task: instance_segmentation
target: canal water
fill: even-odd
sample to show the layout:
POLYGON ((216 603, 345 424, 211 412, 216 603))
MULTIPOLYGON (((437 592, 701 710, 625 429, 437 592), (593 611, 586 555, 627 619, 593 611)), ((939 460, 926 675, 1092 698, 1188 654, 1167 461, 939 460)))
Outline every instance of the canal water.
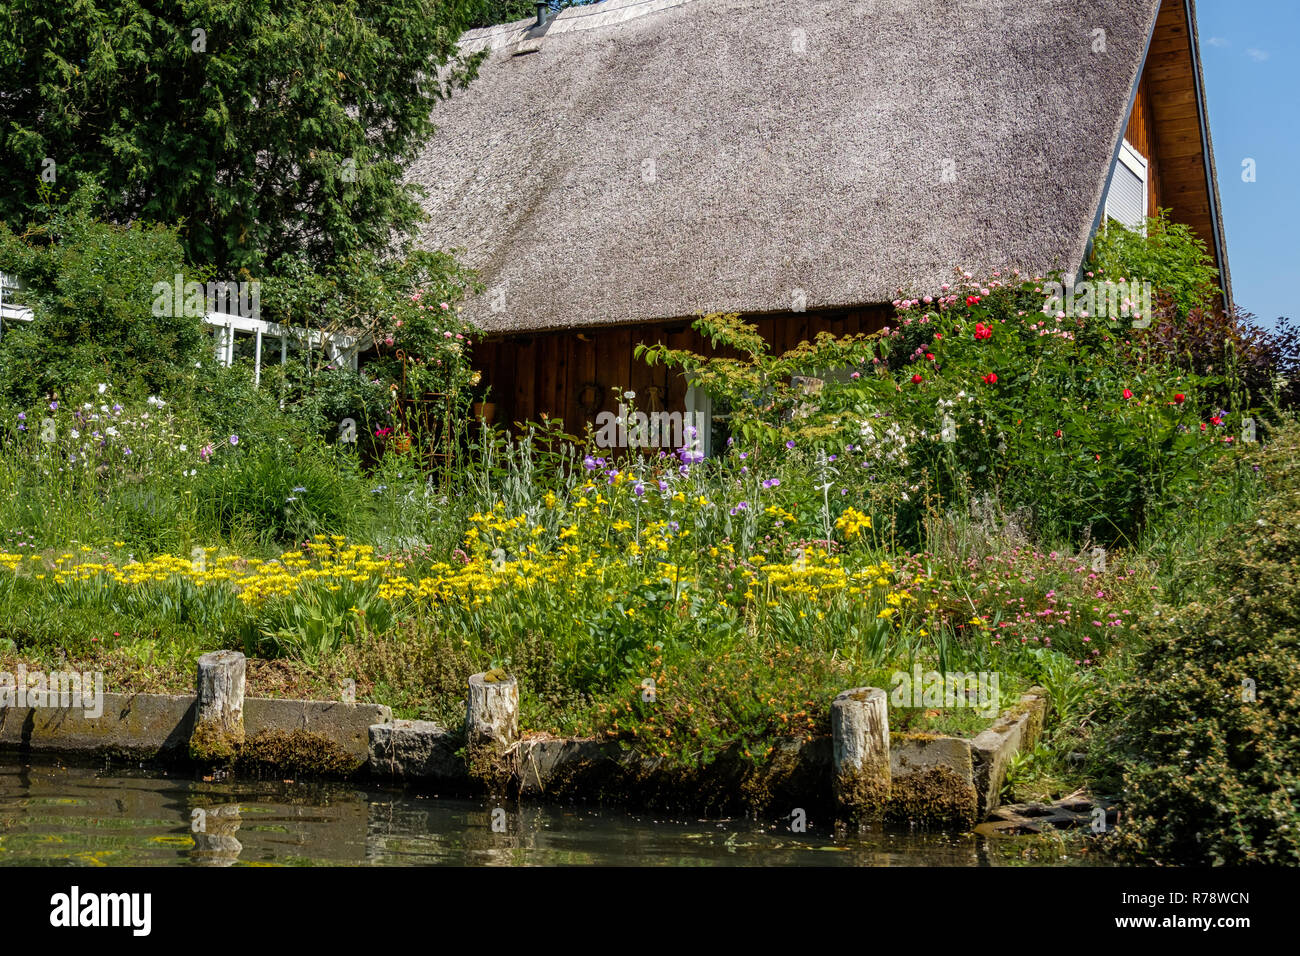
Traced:
POLYGON ((341 783, 205 779, 153 770, 99 770, 0 758, 0 865, 290 866, 313 865, 745 865, 753 866, 1086 865, 1092 861, 1074 843, 1054 838, 995 838, 889 830, 837 838, 826 821, 809 818, 805 832, 791 832, 791 820, 703 819, 625 812, 606 808, 508 804, 498 807, 484 801, 448 799, 406 790, 341 783))

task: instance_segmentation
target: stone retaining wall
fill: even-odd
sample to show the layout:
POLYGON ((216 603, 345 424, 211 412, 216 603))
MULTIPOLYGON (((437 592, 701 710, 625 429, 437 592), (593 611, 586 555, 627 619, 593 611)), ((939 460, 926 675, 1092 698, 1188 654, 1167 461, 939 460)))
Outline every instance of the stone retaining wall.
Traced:
MULTIPOLYGON (((1033 746, 1042 730, 1047 694, 1035 688, 974 739, 917 734, 889 735, 885 709, 877 689, 859 688, 837 696, 841 719, 833 722, 837 738, 779 739, 764 763, 743 759, 737 750, 725 751, 704 767, 681 767, 608 741, 538 737, 518 740, 506 713, 494 746, 489 775, 467 753, 465 735, 426 721, 393 720, 389 707, 371 704, 260 698, 242 698, 242 735, 235 766, 333 776, 358 775, 467 792, 491 791, 544 799, 598 800, 710 811, 824 809, 861 822, 881 819, 969 829, 996 809, 1008 762, 1017 751, 1033 746)), ((198 703, 193 695, 105 694, 101 713, 91 717, 83 707, 0 707, 0 752, 112 755, 169 762, 205 763, 193 744, 198 703)), ((518 698, 506 691, 469 697, 467 725, 482 726, 486 715, 474 712, 476 698, 485 709, 518 698)), ((242 697, 242 679, 233 695, 242 697)))

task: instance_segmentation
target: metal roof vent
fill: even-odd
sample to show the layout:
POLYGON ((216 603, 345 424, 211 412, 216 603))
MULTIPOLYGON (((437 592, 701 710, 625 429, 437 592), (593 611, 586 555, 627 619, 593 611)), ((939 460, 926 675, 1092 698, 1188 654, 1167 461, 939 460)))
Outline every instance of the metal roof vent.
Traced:
POLYGON ((547 0, 536 0, 536 21, 529 29, 514 51, 512 55, 517 57, 540 51, 542 38, 554 22, 556 13, 551 10, 547 0))

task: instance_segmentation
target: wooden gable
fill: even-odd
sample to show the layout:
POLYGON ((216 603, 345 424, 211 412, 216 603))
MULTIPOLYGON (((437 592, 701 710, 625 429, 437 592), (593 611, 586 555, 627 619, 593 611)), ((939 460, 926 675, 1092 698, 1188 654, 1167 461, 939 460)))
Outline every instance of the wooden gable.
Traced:
POLYGON ((1158 207, 1169 208, 1171 220, 1189 225, 1212 252, 1230 302, 1231 289, 1213 160, 1194 26, 1189 20, 1190 4, 1185 0, 1164 0, 1159 11, 1124 137, 1149 160, 1148 214, 1153 215, 1158 207))

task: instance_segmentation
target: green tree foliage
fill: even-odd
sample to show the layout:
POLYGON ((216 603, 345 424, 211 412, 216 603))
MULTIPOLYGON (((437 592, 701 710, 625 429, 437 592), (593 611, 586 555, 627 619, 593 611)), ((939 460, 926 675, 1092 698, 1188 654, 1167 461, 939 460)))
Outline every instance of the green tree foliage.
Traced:
POLYGON ((5 0, 0 15, 0 162, 7 174, 0 186, 0 218, 14 226, 31 216, 42 180, 63 189, 95 180, 104 186, 104 214, 111 220, 179 223, 187 257, 225 271, 245 269, 257 274, 282 255, 299 254, 318 264, 364 249, 384 248, 395 230, 405 230, 419 218, 414 186, 403 182, 403 172, 433 132, 432 107, 472 77, 478 60, 458 60, 455 43, 479 0, 109 0, 5 0))
POLYGON ((199 317, 153 315, 152 284, 170 280, 183 269, 182 247, 175 229, 159 225, 112 225, 94 219, 88 209, 97 203, 90 189, 64 207, 46 207, 43 219, 17 234, 0 222, 0 270, 18 277, 28 287, 25 297, 36 313, 32 323, 7 323, 0 338, 0 398, 23 405, 92 376, 103 382, 133 380, 153 393, 174 386, 199 357, 205 339, 199 317))

